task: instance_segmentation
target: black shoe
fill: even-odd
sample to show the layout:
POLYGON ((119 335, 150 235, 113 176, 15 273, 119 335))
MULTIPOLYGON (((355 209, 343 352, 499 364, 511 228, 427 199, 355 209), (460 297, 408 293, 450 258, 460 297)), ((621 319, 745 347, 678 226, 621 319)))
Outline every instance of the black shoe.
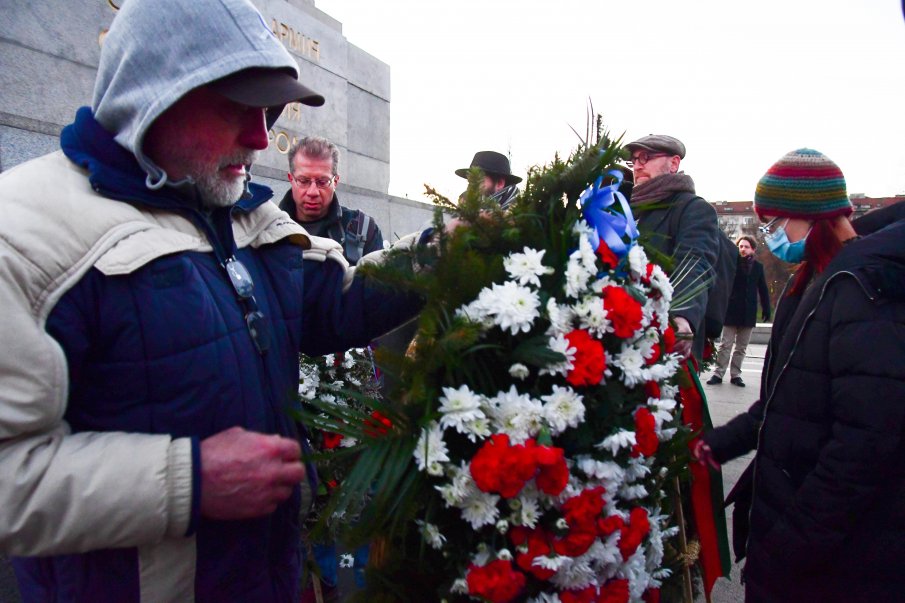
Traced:
POLYGON ((730 383, 739 387, 745 387, 745 384, 741 377, 735 377, 731 378, 730 383))
POLYGON ((714 385, 723 383, 722 382, 722 378, 715 375, 713 375, 706 383, 709 385, 714 385))

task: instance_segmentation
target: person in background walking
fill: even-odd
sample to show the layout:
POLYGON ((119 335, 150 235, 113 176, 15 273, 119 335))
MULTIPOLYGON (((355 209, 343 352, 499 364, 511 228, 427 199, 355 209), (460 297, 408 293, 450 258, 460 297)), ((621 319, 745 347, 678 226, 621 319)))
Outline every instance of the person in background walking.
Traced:
POLYGON ((746 386, 741 377, 742 365, 756 320, 757 300, 759 296, 763 322, 770 320, 770 301, 762 264, 754 259, 757 243, 753 236, 743 235, 736 242, 739 252, 738 264, 721 335, 721 342, 714 372, 707 382, 709 385, 720 384, 729 364, 731 384, 741 387, 746 386))

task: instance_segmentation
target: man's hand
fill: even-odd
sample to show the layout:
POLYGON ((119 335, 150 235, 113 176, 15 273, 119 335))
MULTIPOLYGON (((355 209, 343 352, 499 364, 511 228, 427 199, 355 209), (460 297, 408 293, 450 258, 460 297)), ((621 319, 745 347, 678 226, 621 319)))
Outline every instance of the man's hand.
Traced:
POLYGON ((200 444, 201 462, 201 516, 213 519, 242 519, 256 517, 272 513, 278 505, 289 497, 293 489, 305 476, 305 469, 300 459, 300 446, 296 441, 278 436, 246 431, 238 426, 204 439, 200 444))
POLYGON ((720 465, 713 456, 712 450, 708 444, 701 439, 699 439, 692 445, 691 452, 692 458, 696 461, 715 470, 720 470, 720 465))
POLYGON ((689 323, 684 317, 674 315, 673 320, 675 324, 676 342, 674 348, 674 352, 679 354, 682 359, 686 359, 691 355, 693 343, 694 335, 693 331, 689 323))

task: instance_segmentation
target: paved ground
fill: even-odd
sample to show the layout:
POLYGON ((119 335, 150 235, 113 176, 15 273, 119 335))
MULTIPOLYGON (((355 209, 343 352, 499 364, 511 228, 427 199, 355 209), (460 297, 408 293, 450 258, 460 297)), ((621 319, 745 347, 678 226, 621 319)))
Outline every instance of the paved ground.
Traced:
MULTIPOLYGON (((748 354, 743 364, 742 378, 747 386, 742 388, 729 384, 729 374, 725 375, 722 385, 704 385, 712 420, 715 427, 722 425, 738 414, 745 411, 757 398, 759 391, 760 378, 766 346, 753 344, 748 346, 748 354)), ((712 603, 742 603, 744 599, 744 590, 739 581, 739 566, 733 564, 730 579, 720 578, 715 585, 711 599, 712 603)), ((728 493, 753 457, 752 453, 723 465, 724 493, 728 493)), ((733 508, 727 509, 727 520, 731 543, 731 515, 733 508)), ((712 375, 708 373, 702 376, 703 383, 712 375)))
MULTIPOLYGON (((745 411, 757 398, 761 372, 766 346, 753 344, 748 347, 748 355, 743 365, 743 378, 748 387, 742 388, 729 384, 727 374, 722 384, 712 386, 704 385, 714 426, 722 425, 738 414, 745 411)), ((734 565, 729 580, 722 578, 718 580, 714 588, 711 599, 712 603, 744 603, 744 592, 739 580, 739 568, 734 565)), ((19 603, 20 601, 12 573, 5 558, 0 555, 0 603, 19 603)), ((728 493, 753 456, 752 454, 723 465, 724 492, 728 493)), ((350 582, 351 572, 343 572, 343 586, 350 582)), ((711 374, 704 374, 702 378, 702 382, 709 378, 711 374)), ((731 519, 729 526, 731 542, 731 519)), ((731 516, 731 507, 727 513, 731 516)))

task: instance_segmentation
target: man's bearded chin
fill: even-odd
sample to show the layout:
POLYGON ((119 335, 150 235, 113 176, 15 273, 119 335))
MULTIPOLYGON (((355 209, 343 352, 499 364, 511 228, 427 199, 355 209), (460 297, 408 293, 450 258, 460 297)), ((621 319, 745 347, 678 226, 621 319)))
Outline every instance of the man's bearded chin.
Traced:
POLYGON ((210 209, 232 206, 240 200, 245 190, 248 173, 243 177, 227 175, 224 168, 230 165, 245 165, 247 171, 259 156, 259 151, 250 151, 222 159, 218 166, 206 166, 196 171, 197 175, 193 177, 201 201, 204 206, 210 209))

